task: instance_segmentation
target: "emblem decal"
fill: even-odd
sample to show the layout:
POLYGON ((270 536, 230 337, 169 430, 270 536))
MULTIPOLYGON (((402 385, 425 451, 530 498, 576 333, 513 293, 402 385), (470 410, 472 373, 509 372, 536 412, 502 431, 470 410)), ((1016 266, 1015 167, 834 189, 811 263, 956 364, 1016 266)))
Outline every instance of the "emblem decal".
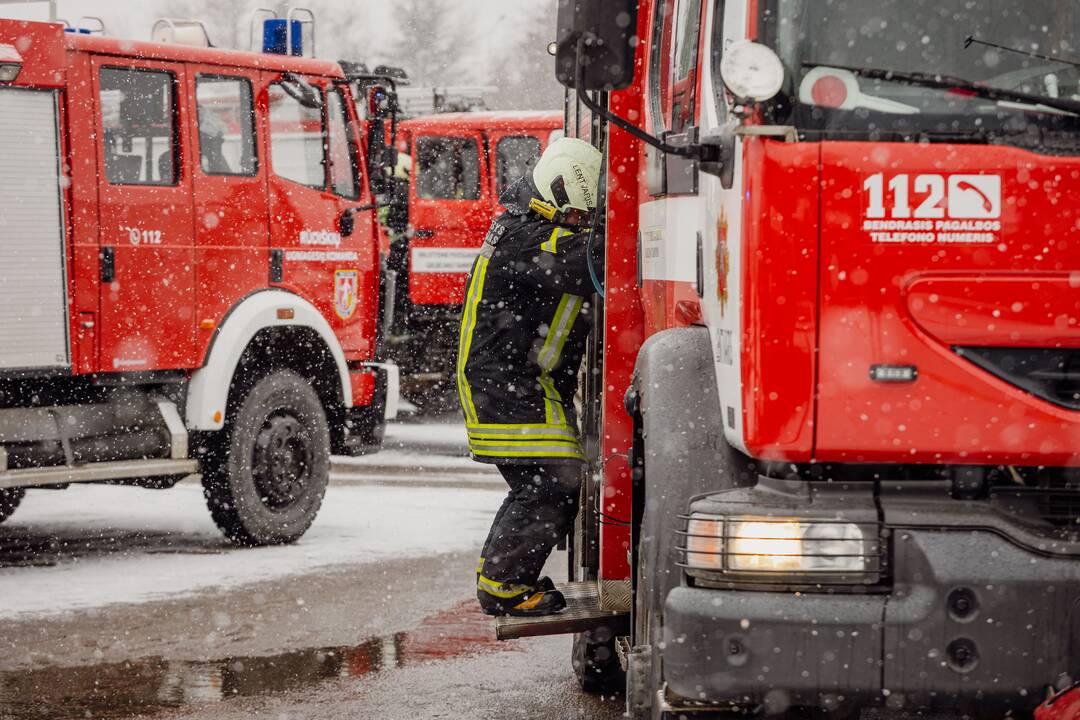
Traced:
POLYGON ((729 283, 730 253, 728 243, 728 233, 729 225, 725 206, 721 206, 717 222, 717 237, 715 261, 716 265, 717 285, 716 292, 720 310, 721 316, 725 316, 729 292, 728 281, 729 283))
POLYGON ((359 274, 358 270, 336 270, 334 286, 334 308, 339 317, 347 320, 354 314, 357 304, 358 284, 359 274))

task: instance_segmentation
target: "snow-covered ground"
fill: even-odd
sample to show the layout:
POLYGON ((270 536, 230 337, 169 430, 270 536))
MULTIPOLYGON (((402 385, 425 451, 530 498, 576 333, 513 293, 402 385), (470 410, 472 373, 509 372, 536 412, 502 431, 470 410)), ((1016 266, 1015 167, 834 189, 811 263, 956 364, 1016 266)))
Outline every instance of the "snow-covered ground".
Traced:
POLYGON ((357 459, 336 459, 331 485, 315 524, 296 545, 245 550, 230 546, 211 522, 198 482, 187 481, 165 492, 110 486, 73 486, 64 491, 32 490, 12 518, 0 527, 0 618, 52 614, 119 603, 135 603, 200 593, 341 566, 467 550, 478 546, 504 493, 493 467, 475 464, 464 456, 463 431, 449 423, 392 426, 385 453, 357 459))

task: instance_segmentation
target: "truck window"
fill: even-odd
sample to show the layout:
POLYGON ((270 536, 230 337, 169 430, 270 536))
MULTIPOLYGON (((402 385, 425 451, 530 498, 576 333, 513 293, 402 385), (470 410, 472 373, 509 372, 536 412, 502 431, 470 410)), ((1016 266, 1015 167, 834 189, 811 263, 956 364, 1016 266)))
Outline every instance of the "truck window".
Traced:
POLYGON ((675 0, 659 0, 654 11, 648 87, 649 111, 657 132, 669 129, 669 119, 668 112, 671 100, 671 75, 669 61, 671 54, 675 0))
POLYGON ((426 199, 442 199, 475 200, 480 198, 478 145, 475 139, 452 137, 419 137, 416 142, 419 167, 417 179, 417 195, 426 199))
POLYGON ((694 124, 696 105, 697 84, 702 1, 698 0, 680 0, 678 4, 677 20, 671 64, 672 107, 670 124, 671 130, 677 133, 694 124))
POLYGON ((271 163, 275 174, 285 179, 313 188, 326 188, 326 164, 322 111, 318 108, 306 107, 286 92, 279 83, 274 83, 269 89, 271 163))
POLYGON ((359 197, 357 171, 357 157, 352 126, 347 114, 347 109, 340 91, 335 89, 328 92, 329 146, 332 191, 343 198, 355 199, 359 197))
POLYGON ((207 75, 199 75, 196 80, 196 97, 200 164, 204 174, 215 175, 253 176, 257 173, 257 159, 254 138, 254 113, 251 84, 248 80, 242 78, 207 75))
POLYGON ((102 68, 100 72, 100 107, 102 123, 106 177, 110 184, 176 185, 177 127, 175 107, 175 76, 170 72, 114 68, 102 68))
POLYGON ((541 151, 541 144, 539 138, 527 136, 510 136, 501 138, 496 145, 496 182, 497 194, 501 195, 506 188, 525 174, 533 160, 538 157, 541 151))

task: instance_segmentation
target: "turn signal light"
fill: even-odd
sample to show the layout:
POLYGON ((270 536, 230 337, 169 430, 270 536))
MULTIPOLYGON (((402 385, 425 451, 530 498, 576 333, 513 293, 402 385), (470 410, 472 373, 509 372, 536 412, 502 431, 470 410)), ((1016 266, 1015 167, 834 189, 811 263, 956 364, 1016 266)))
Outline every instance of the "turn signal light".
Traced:
POLYGON ((13 63, 0 63, 0 83, 9 83, 14 82, 21 70, 21 64, 13 63))
POLYGON ((23 58, 15 47, 9 44, 0 44, 0 83, 11 83, 16 79, 21 70, 23 58))

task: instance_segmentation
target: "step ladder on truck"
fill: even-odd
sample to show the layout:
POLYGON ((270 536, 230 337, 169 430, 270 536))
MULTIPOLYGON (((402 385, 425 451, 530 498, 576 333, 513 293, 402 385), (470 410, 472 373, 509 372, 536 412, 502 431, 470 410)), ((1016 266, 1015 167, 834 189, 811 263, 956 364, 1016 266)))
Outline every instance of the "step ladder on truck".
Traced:
POLYGON ((606 264, 584 380, 582 428, 590 457, 572 549, 569 615, 497 621, 500 638, 575 631, 574 667, 585 688, 625 682, 628 713, 635 718, 709 717, 736 711, 783 717, 840 716, 867 708, 950 713, 1030 714, 1050 690, 1080 678, 1080 296, 1075 281, 1080 265, 1075 228, 1080 209, 1080 78, 1055 50, 1042 61, 1030 54, 1047 27, 1070 41, 1080 36, 1080 13, 1073 2, 1039 0, 990 19, 964 3, 949 3, 950 24, 937 22, 941 3, 905 5, 903 11, 853 4, 840 8, 806 0, 571 0, 559 8, 557 76, 568 89, 566 130, 603 150, 606 264), (911 49, 900 35, 912 32, 928 42, 911 49))
POLYGON ((165 489, 194 474, 201 475, 211 515, 227 536, 242 545, 284 543, 300 538, 315 518, 327 487, 330 453, 357 454, 379 449, 386 421, 396 411, 397 368, 385 362, 379 325, 379 270, 375 195, 368 181, 386 171, 365 161, 379 151, 365 145, 351 94, 339 64, 308 57, 300 8, 260 22, 262 44, 258 53, 214 49, 200 23, 168 19, 155 24, 155 43, 123 40, 59 23, 0 19, 0 257, 5 269, 0 292, 0 521, 14 512, 27 489, 96 481, 165 489))

